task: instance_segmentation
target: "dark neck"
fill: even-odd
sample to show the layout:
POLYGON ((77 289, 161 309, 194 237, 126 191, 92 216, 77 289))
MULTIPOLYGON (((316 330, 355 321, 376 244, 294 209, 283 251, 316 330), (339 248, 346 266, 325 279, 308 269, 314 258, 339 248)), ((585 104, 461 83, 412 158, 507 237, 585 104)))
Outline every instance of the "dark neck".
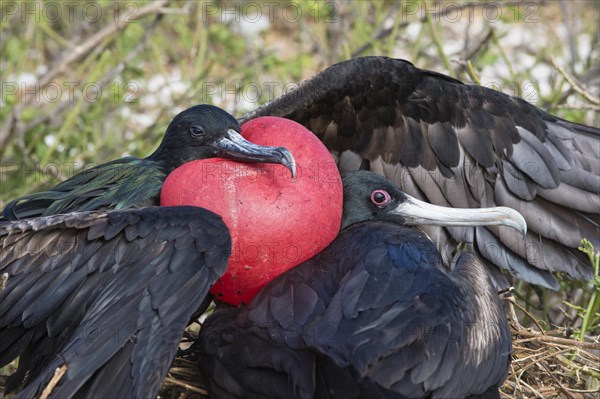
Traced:
POLYGON ((166 173, 169 173, 178 167, 189 161, 193 160, 195 158, 184 152, 180 150, 165 148, 165 146, 161 145, 150 155, 145 159, 155 162, 157 167, 162 171, 166 173))

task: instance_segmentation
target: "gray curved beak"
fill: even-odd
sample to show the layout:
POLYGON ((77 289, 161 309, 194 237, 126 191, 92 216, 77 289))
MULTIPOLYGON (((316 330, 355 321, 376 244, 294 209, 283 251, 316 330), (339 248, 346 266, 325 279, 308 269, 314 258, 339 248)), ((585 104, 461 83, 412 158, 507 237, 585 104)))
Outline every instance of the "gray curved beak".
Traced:
POLYGON ((219 156, 223 158, 231 159, 236 161, 262 163, 276 163, 285 166, 291 173, 292 179, 296 176, 296 162, 290 151, 283 147, 262 146, 251 142, 242 137, 240 133, 230 128, 225 137, 217 141, 214 146, 219 156))
POLYGON ((527 225, 525 220, 520 213, 511 208, 505 207, 475 208, 452 208, 433 205, 419 200, 410 196, 406 195, 407 200, 397 206, 397 208, 389 212, 398 214, 402 216, 408 225, 463 226, 505 225, 514 228, 525 235, 527 231, 527 225))

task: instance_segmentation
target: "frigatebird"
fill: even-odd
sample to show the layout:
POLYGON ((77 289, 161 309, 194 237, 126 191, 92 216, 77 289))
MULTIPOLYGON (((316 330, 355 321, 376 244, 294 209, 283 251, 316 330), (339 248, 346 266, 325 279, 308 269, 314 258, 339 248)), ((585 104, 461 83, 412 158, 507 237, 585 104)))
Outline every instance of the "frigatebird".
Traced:
POLYGON ((505 314, 495 289, 482 264, 468 252, 462 254, 453 270, 446 274, 440 255, 432 241, 422 232, 410 226, 425 224, 436 224, 450 226, 502 224, 514 227, 521 235, 527 231, 525 221, 515 210, 502 207, 483 209, 451 209, 426 204, 407 195, 385 178, 368 171, 357 171, 344 174, 344 210, 341 232, 329 247, 313 258, 274 279, 246 306, 239 308, 221 303, 203 324, 196 344, 199 354, 199 364, 211 398, 345 398, 433 398, 498 397, 498 388, 506 377, 510 361, 511 337, 505 314))
POLYGON ((295 171, 295 162, 290 152, 286 148, 259 146, 246 140, 239 134, 240 128, 237 120, 224 110, 211 105, 201 104, 190 108, 178 114, 169 125, 160 145, 152 154, 145 158, 126 157, 96 166, 73 176, 48 190, 23 196, 8 203, 3 212, 3 219, 12 220, 80 211, 119 209, 159 205, 159 196, 163 181, 170 172, 182 164, 193 160, 217 157, 249 162, 279 163, 287 167, 294 177, 295 171))
POLYGON ((19 369, 9 379, 7 389, 24 388, 19 397, 38 395, 57 367, 66 363, 70 369, 56 394, 60 396, 101 392, 137 397, 154 396, 175 352, 186 324, 195 313, 205 309, 208 289, 225 270, 230 252, 230 233, 220 219, 209 212, 189 207, 172 209, 157 207, 162 184, 168 173, 188 161, 219 156, 240 161, 281 163, 295 175, 295 160, 286 148, 259 146, 242 138, 238 121, 225 111, 211 105, 197 105, 178 114, 169 125, 160 146, 146 159, 129 157, 102 164, 72 177, 47 191, 23 196, 9 203, 3 211, 4 220, 0 220, 0 271, 3 281, 0 291, 0 329, 2 336, 0 347, 0 364, 4 365, 19 356, 19 369), (188 306, 178 308, 182 300, 188 306))
POLYGON ((75 212, 0 223, 0 274, 2 278, 0 289, 0 365, 4 365, 19 356, 18 370, 7 379, 6 391, 20 390, 16 398, 40 397, 46 387, 53 398, 87 397, 121 398, 154 398, 174 356, 186 326, 205 298, 211 285, 225 272, 231 249, 230 232, 219 216, 198 207, 145 207, 126 210, 75 212), (61 370, 53 384, 52 379, 57 369, 61 370))
POLYGON ((506 288, 507 282, 497 268, 507 270, 521 280, 555 289, 559 286, 553 272, 564 272, 571 278, 590 279, 594 272, 589 262, 577 248, 584 237, 600 248, 600 129, 570 122, 551 115, 523 100, 479 85, 468 85, 443 74, 418 68, 404 60, 374 56, 354 59, 335 64, 273 101, 241 117, 240 124, 259 116, 273 115, 291 119, 305 126, 320 138, 336 158, 340 171, 367 169, 385 176, 414 197, 436 205, 466 208, 507 206, 521 212, 530 229, 524 240, 519 233, 493 227, 422 227, 437 245, 445 262, 449 264, 457 245, 464 242, 474 242, 473 252, 488 268, 500 288, 506 288))

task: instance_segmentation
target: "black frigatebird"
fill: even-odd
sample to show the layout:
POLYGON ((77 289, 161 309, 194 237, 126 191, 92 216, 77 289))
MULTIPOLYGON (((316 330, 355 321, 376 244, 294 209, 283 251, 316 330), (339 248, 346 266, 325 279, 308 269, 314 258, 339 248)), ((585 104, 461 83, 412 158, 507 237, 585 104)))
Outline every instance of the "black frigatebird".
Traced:
POLYGON ((197 343, 200 367, 212 398, 403 398, 430 397, 435 398, 498 397, 498 388, 506 377, 510 361, 511 337, 505 314, 493 285, 481 263, 469 253, 463 253, 450 273, 443 272, 442 258, 432 242, 423 232, 408 226, 434 223, 449 226, 504 224, 515 228, 523 235, 526 231, 525 221, 515 210, 502 207, 483 209, 452 209, 425 204, 405 194, 385 178, 368 171, 355 171, 344 174, 344 211, 341 231, 338 237, 320 254, 274 279, 248 305, 237 308, 222 303, 203 324, 197 343))
POLYGON ((600 129, 573 123, 551 115, 525 101, 482 86, 466 84, 442 74, 417 68, 407 61, 382 57, 364 57, 341 62, 330 67, 280 97, 240 118, 241 124, 258 116, 272 115, 291 119, 304 125, 321 139, 337 160, 340 171, 367 169, 387 177, 408 194, 432 204, 463 208, 507 206, 519 211, 528 222, 529 230, 524 240, 519 233, 495 227, 422 227, 437 245, 445 262, 449 264, 456 246, 462 242, 473 242, 475 254, 489 268, 500 287, 507 283, 497 269, 503 269, 528 282, 557 289, 558 283, 552 272, 563 272, 572 278, 592 278, 593 271, 589 262, 577 248, 584 237, 600 247, 600 129))
POLYGON ((143 159, 126 157, 96 166, 78 174, 60 183, 47 191, 26 195, 9 202, 3 212, 3 219, 12 220, 80 211, 87 211, 109 209, 126 209, 136 207, 159 205, 159 196, 163 181, 170 172, 182 164, 193 160, 217 157, 249 162, 279 163, 287 167, 294 177, 295 171, 295 162, 290 152, 286 148, 260 146, 246 140, 239 134, 240 128, 237 120, 225 111, 212 105, 202 104, 190 108, 178 114, 169 125, 160 146, 150 155, 143 159))
POLYGON ((210 287, 225 271, 231 249, 230 232, 219 216, 198 207, 146 207, 137 209, 104 211, 76 212, 0 223, 0 333, 0 365, 4 366, 19 356, 18 370, 7 379, 6 391, 19 390, 16 398, 30 398, 42 395, 53 398, 154 398, 174 356, 186 326, 193 315, 203 303, 210 287))

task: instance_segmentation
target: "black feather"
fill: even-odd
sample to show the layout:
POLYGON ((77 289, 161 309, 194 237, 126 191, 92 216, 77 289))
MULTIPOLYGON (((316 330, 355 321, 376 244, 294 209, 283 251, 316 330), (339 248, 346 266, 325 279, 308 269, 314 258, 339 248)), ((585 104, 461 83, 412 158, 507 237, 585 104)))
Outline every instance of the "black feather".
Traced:
MULTIPOLYGON (((439 73, 419 69, 406 61, 381 57, 363 57, 339 63, 328 68, 290 92, 240 118, 241 123, 263 115, 281 116, 292 119, 306 126, 322 139, 327 147, 339 155, 339 164, 343 171, 368 168, 400 184, 405 178, 397 175, 398 171, 409 173, 416 184, 401 187, 409 194, 440 206, 463 197, 469 207, 495 206, 503 201, 496 196, 499 184, 517 197, 515 205, 527 220, 540 219, 539 208, 526 206, 541 196, 564 211, 573 210, 598 217, 600 210, 598 193, 600 185, 600 128, 575 124, 552 116, 521 99, 475 85, 468 85, 439 73), (413 171, 418 166, 431 173, 420 175, 421 170, 413 171), (343 154, 353 152, 360 160, 343 154)), ((530 282, 547 281, 547 270, 553 270, 553 264, 529 264, 527 258, 521 258, 530 271, 521 277, 530 282)), ((539 225, 529 228, 541 240, 551 242, 555 233, 565 236, 570 232, 546 230, 539 225)), ((565 270, 569 276, 576 278, 592 273, 587 261, 565 270)), ((545 246, 558 256, 566 250, 576 250, 577 246, 562 243, 564 248, 545 246)), ((543 217, 555 224, 552 212, 546 208, 543 217)), ((573 214, 573 221, 579 225, 585 216, 573 214)), ((462 241, 446 228, 443 236, 452 236, 456 242, 462 241)), ((600 237, 600 229, 596 223, 592 236, 600 237)), ((437 245, 446 252, 445 242, 437 245)))
POLYGON ((124 211, 76 213, 0 223, 0 238, 3 252, 11 251, 12 257, 3 261, 0 272, 8 274, 7 288, 0 292, 0 327, 3 337, 0 353, 1 366, 19 356, 19 369, 8 379, 7 388, 22 389, 17 397, 31 397, 40 393, 60 365, 67 364, 67 372, 52 392, 51 397, 94 397, 99 395, 137 397, 154 397, 177 349, 185 325, 203 303, 209 288, 225 270, 231 246, 228 230, 219 217, 203 209, 192 207, 150 208, 124 211), (47 244, 39 245, 58 233, 71 241, 67 250, 56 251, 47 244), (12 251, 14 233, 28 246, 28 251, 12 251), (204 263, 204 253, 208 247, 212 253, 210 263, 204 263))

